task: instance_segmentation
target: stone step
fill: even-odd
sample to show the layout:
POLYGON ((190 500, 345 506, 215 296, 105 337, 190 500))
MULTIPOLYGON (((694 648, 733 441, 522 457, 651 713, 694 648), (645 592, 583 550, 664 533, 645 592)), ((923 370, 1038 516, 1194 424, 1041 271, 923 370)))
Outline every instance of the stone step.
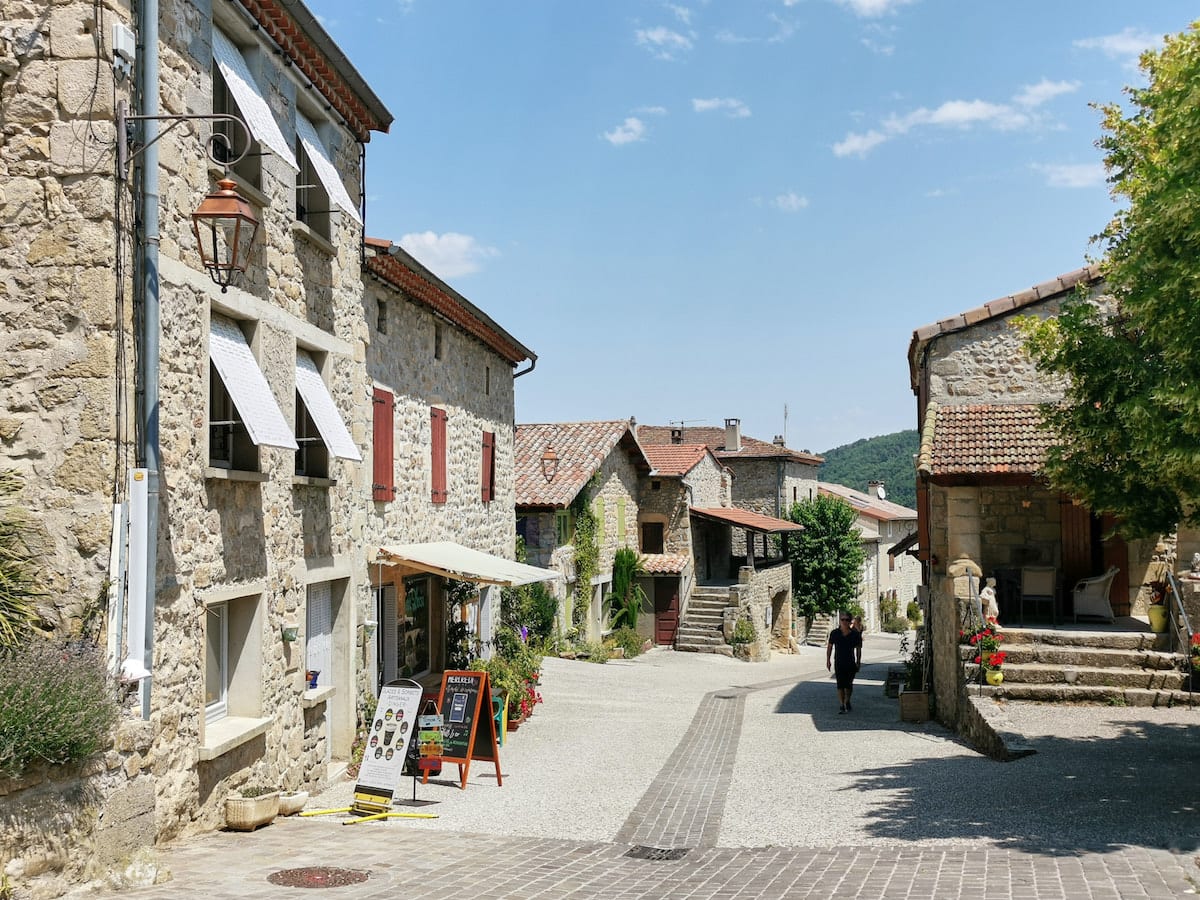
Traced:
POLYGON ((676 641, 684 641, 706 643, 724 643, 724 636, 720 631, 703 629, 686 628, 681 626, 676 633, 676 641))
POLYGON ((1035 644, 1064 647, 1087 647, 1122 650, 1153 650, 1166 651, 1169 646, 1169 635, 1146 632, 1127 632, 1009 628, 1002 628, 1006 643, 1010 646, 1021 644, 1035 644))
POLYGON ((707 653, 732 657, 733 655, 732 647, 726 644, 716 645, 696 645, 677 642, 675 649, 680 652, 686 652, 707 653))
POLYGON ((719 626, 723 623, 724 615, 722 611, 711 611, 703 610, 701 611, 689 610, 685 616, 683 621, 702 623, 709 625, 719 626))
MULTIPOLYGON (((1003 665, 1004 685, 1044 686, 1049 687, 1057 686, 1090 688, 1137 689, 1161 691, 1178 691, 1184 688, 1187 679, 1183 672, 1171 669, 1164 670, 1154 669, 1046 665, 1037 663, 1021 664, 1012 664, 1011 659, 1003 665)), ((966 669, 967 678, 974 683, 978 674, 978 667, 969 664, 966 669)))
MULTIPOLYGON (((1036 663, 1051 666, 1166 670, 1178 668, 1182 658, 1176 654, 1155 650, 1134 650, 1087 646, 1066 646, 1009 642, 1005 640, 1000 647, 1007 656, 1006 665, 1036 663)), ((976 654, 975 648, 968 645, 960 645, 960 656, 965 661, 971 660, 976 654)))
POLYGON ((727 608, 730 604, 728 597, 698 597, 693 595, 690 599, 687 607, 689 611, 698 609, 718 611, 727 608))
POLYGON ((967 686, 969 691, 1003 699, 1055 702, 1087 703, 1118 706, 1158 707, 1190 705, 1200 706, 1200 693, 1194 694, 1186 691, 1070 685, 1057 685, 1010 683, 1007 678, 1000 686, 974 685, 967 686))

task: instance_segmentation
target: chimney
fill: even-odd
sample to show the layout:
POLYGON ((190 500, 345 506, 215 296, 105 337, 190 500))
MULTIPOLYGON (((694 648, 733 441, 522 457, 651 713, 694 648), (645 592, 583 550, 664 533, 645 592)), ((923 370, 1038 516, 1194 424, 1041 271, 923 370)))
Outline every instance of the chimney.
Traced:
POLYGON ((785 447, 785 441, 783 435, 776 435, 773 439, 773 444, 780 447, 785 447))
POLYGON ((683 431, 682 427, 672 427, 670 434, 670 443, 675 445, 682 444, 683 440, 683 431))
POLYGON ((884 482, 877 480, 869 480, 867 488, 867 494, 873 498, 884 499, 886 493, 884 489, 884 482))
POLYGON ((724 449, 728 452, 739 452, 741 449, 740 420, 736 418, 725 418, 725 440, 724 449))

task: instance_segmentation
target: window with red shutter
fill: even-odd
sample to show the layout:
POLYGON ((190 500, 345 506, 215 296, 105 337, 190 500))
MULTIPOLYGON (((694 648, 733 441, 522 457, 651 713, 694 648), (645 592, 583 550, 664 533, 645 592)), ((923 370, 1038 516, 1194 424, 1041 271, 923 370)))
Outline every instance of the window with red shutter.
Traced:
POLYGON ((489 502, 495 499, 494 477, 495 463, 495 436, 493 432, 484 431, 482 437, 481 498, 483 502, 489 502))
POLYGON ((432 502, 436 504, 445 504, 448 498, 446 458, 447 453, 446 436, 447 414, 443 409, 431 408, 431 450, 432 502))
POLYGON ((394 475, 393 437, 394 398, 390 392, 379 388, 373 388, 373 473, 372 496, 375 501, 389 501, 395 498, 394 475))

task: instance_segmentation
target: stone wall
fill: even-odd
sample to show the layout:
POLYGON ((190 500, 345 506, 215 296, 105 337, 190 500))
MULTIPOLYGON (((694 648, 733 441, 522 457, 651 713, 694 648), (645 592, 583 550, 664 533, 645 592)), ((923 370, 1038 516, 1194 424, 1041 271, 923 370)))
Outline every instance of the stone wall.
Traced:
POLYGON ((739 651, 747 660, 759 662, 769 660, 772 649, 783 650, 789 649, 792 633, 792 616, 791 567, 788 562, 768 568, 756 570, 744 566, 740 568, 737 585, 731 587, 731 606, 737 609, 736 618, 749 617, 755 628, 756 640, 739 651))

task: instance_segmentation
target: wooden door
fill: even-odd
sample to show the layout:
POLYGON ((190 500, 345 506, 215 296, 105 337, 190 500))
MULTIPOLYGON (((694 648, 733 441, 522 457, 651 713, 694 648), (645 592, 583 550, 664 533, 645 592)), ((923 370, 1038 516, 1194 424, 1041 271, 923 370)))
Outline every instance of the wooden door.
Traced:
MULTIPOLYGON (((1118 535, 1102 542, 1102 565, 1104 569, 1114 566, 1118 569, 1110 589, 1109 599, 1115 615, 1126 616, 1131 613, 1129 567, 1129 557, 1127 545, 1124 539, 1118 535)), ((1111 532, 1115 525, 1115 519, 1110 515, 1105 515, 1101 521, 1102 534, 1111 532)))
POLYGON ((655 627, 655 645, 673 645, 679 620, 679 578, 655 578, 654 583, 655 627))
POLYGON ((1062 565, 1062 576, 1060 587, 1063 592, 1061 609, 1065 615, 1071 615, 1072 588, 1080 579, 1101 573, 1095 551, 1098 547, 1094 539, 1093 518, 1087 508, 1075 504, 1064 495, 1060 501, 1060 522, 1062 565))

